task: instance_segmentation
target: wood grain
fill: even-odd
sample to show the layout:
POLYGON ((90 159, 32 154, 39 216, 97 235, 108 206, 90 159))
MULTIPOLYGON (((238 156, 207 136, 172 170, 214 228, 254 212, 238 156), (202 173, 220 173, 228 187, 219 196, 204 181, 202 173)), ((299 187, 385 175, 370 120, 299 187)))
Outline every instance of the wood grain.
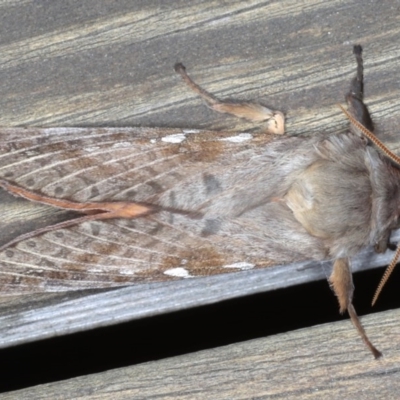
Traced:
POLYGON ((287 333, 162 360, 81 377, 65 381, 43 385, 2 395, 2 399, 68 399, 72 398, 87 399, 130 399, 134 398, 147 399, 157 398, 186 400, 199 399, 319 399, 366 398, 397 399, 400 388, 400 371, 398 367, 400 360, 400 310, 394 310, 365 317, 363 322, 384 353, 384 358, 374 361, 368 353, 362 350, 362 343, 354 337, 353 328, 348 320, 287 333))
MULTIPOLYGON (((195 96, 185 88, 173 71, 174 62, 182 61, 195 79, 211 92, 222 98, 258 101, 287 113, 287 132, 294 134, 343 131, 348 123, 335 103, 341 102, 354 73, 353 44, 360 43, 364 46, 366 98, 380 135, 394 151, 399 151, 400 142, 396 134, 400 119, 399 50, 400 31, 399 2, 365 2, 361 0, 251 1, 158 1, 61 0, 49 2, 14 0, 0 2, 0 127, 37 126, 43 127, 66 126, 152 126, 190 128, 247 130, 255 126, 228 116, 214 114, 195 96)), ((279 282, 271 286, 267 283, 254 284, 246 273, 223 277, 215 286, 216 295, 210 299, 201 289, 206 284, 201 279, 191 282, 191 290, 172 286, 161 286, 159 291, 140 292, 141 302, 134 296, 138 288, 130 288, 88 296, 84 293, 1 300, 2 330, 0 334, 3 347, 24 342, 168 311, 153 300, 158 296, 167 302, 168 296, 183 294, 172 309, 180 309, 262 290, 326 277, 322 269, 291 266, 279 273, 279 282), (129 293, 130 303, 138 305, 131 314, 129 305, 107 314, 125 293, 129 293), (96 304, 110 304, 99 319, 93 310, 96 304), (61 308, 70 319, 62 319, 61 308), (87 302, 87 308, 78 306, 81 301, 87 302), (238 284, 249 279, 249 286, 238 284)), ((0 240, 11 233, 15 235, 68 217, 59 211, 17 200, 1 191, 0 202, 5 205, 0 240)), ((374 264, 369 253, 363 267, 383 265, 387 259, 374 264)), ((267 282, 274 273, 256 270, 267 282)))

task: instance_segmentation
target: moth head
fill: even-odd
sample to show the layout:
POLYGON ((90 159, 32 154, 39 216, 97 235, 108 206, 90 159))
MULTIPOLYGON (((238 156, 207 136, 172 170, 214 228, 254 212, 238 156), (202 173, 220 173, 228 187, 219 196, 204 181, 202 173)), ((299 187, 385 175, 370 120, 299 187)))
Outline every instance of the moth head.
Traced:
MULTIPOLYGON (((354 126, 376 146, 378 150, 382 153, 394 163, 400 167, 400 158, 389 150, 372 132, 365 127, 358 121, 346 110, 340 105, 339 106, 347 117, 352 125, 354 126)), ((384 286, 388 280, 395 267, 400 256, 400 242, 397 246, 395 254, 391 261, 389 265, 386 269, 373 297, 372 304, 373 305, 375 304, 384 286)), ((398 215, 395 217, 399 218, 400 210, 399 206, 398 215)))

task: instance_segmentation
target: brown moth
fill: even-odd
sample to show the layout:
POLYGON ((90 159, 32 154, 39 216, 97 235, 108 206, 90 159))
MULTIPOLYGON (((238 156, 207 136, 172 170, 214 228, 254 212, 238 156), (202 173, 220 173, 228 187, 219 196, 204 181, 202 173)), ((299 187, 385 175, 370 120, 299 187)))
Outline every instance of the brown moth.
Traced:
MULTIPOLYGON (((367 337, 352 304, 353 290, 350 258, 365 246, 374 245, 377 252, 386 251, 391 231, 399 226, 400 202, 400 170, 393 162, 399 162, 372 133, 373 125, 367 108, 363 102, 363 67, 360 46, 354 46, 358 70, 346 97, 351 125, 348 133, 295 137, 284 136, 284 114, 256 104, 222 102, 205 91, 192 81, 180 63, 175 68, 190 88, 197 92, 212 109, 266 124, 268 133, 239 133, 147 128, 113 129, 3 129, 0 134, 0 186, 12 194, 37 202, 82 213, 80 217, 19 236, 0 249, 0 290, 3 295, 117 286, 133 283, 169 280, 203 276, 302 260, 334 260, 330 282, 338 299, 341 313, 347 310, 360 335, 375 357, 381 355, 367 337)), ((394 266, 400 249, 390 267, 394 266)))

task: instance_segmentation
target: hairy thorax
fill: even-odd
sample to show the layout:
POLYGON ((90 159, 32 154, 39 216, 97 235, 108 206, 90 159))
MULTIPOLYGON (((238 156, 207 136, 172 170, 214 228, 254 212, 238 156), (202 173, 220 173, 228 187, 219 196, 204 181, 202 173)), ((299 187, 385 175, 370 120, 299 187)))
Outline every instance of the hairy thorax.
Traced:
POLYGON ((321 158, 314 162, 299 174, 285 196, 286 203, 293 213, 295 218, 306 229, 308 233, 324 241, 328 251, 332 257, 344 257, 353 255, 366 245, 378 243, 393 223, 393 214, 382 216, 382 209, 388 209, 388 204, 382 204, 382 198, 396 198, 399 191, 399 181, 396 176, 391 180, 382 181, 379 176, 379 170, 383 168, 387 175, 387 165, 376 151, 363 143, 357 137, 350 141, 348 136, 342 136, 342 140, 332 142, 328 139, 324 141, 317 147, 317 151, 321 151, 321 158), (345 162, 348 154, 351 154, 351 162, 345 162), (337 157, 336 152, 340 147, 341 155, 337 157))

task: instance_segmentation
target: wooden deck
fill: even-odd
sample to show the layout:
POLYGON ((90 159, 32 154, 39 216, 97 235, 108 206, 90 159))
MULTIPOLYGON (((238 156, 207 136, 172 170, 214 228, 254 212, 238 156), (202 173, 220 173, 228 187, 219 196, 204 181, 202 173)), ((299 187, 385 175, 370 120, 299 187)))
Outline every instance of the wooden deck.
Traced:
POLYGON ((363 321, 370 334, 377 339, 377 345, 388 355, 377 361, 360 351, 352 326, 345 321, 315 327, 199 352, 81 377, 65 381, 38 386, 2 395, 1 399, 116 399, 152 399, 156 398, 185 400, 200 399, 339 399, 373 398, 398 399, 399 387, 400 340, 399 309, 365 317, 363 321))
MULTIPOLYGON (((255 128, 252 124, 212 112, 192 93, 186 89, 172 69, 177 60, 183 62, 195 80, 221 98, 258 101, 286 113, 288 134, 344 131, 348 123, 336 104, 342 102, 355 68, 351 47, 359 42, 364 47, 366 99, 381 137, 395 151, 400 152, 400 140, 397 134, 400 118, 400 5, 398 1, 380 2, 321 0, 263 2, 257 1, 155 1, 59 0, 48 2, 17 0, 0 1, 0 127, 145 126, 245 130, 255 128)), ((363 318, 370 336, 385 354, 383 361, 375 361, 362 347, 355 332, 347 321, 118 370, 9 394, 6 398, 110 398, 154 398, 157 394, 166 398, 265 398, 273 395, 279 398, 340 398, 345 395, 366 398, 395 398, 399 390, 400 313, 394 311, 363 318)), ((181 282, 125 288, 108 292, 41 295, 0 299, 0 348, 181 309, 325 278, 322 267, 296 265, 181 282)), ((62 212, 20 201, 1 191, 0 201, 4 209, 0 245, 19 233, 66 218, 62 212)), ((356 270, 386 265, 391 255, 377 257, 367 250, 355 263, 356 270)))

